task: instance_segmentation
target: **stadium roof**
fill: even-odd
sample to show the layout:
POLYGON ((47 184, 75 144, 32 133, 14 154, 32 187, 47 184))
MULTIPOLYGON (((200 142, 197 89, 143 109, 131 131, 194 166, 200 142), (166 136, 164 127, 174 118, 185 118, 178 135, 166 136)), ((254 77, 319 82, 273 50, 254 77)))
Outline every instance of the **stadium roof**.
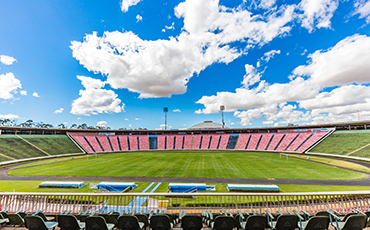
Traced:
POLYGON ((211 121, 204 121, 203 123, 199 123, 188 128, 190 130, 215 130, 226 129, 230 129, 226 126, 222 127, 222 124, 213 122, 211 121))

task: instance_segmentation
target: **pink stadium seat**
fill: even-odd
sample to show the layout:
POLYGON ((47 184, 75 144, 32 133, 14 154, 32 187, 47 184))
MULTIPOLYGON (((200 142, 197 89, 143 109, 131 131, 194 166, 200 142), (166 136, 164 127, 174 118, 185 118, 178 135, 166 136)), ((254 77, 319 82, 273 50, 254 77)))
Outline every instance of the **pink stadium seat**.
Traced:
POLYGON ((86 140, 88 141, 95 151, 96 152, 103 152, 103 151, 100 146, 99 143, 98 143, 95 135, 85 135, 86 140))
POLYGON ((275 150, 276 147, 284 135, 286 133, 275 133, 273 138, 270 143, 270 145, 269 145, 267 150, 271 150, 271 151, 275 150))
POLYGON ((311 132, 301 132, 297 138, 295 139, 293 143, 291 143, 291 144, 286 151, 295 151, 309 136, 313 133, 311 132))
POLYGON ((301 145, 297 151, 298 152, 303 152, 305 151, 314 144, 321 138, 329 132, 327 131, 318 131, 316 132, 305 142, 301 145))
POLYGON ((176 136, 175 149, 182 149, 183 142, 183 138, 185 136, 181 134, 177 134, 176 136))
POLYGON ((130 150, 138 150, 138 148, 137 135, 129 135, 129 140, 130 150))
POLYGON ((191 149, 193 136, 192 134, 185 134, 184 145, 184 149, 191 149))
POLYGON ((91 153, 94 152, 94 151, 87 142, 83 136, 84 135, 71 135, 85 150, 87 153, 91 153))
POLYGON ((166 137, 167 140, 166 143, 166 149, 174 149, 174 137, 176 137, 172 134, 168 135, 166 137))
POLYGON ((117 137, 116 135, 109 135, 107 136, 112 146, 114 152, 115 151, 120 151, 120 150, 117 137))
POLYGON ((200 143, 202 135, 200 134, 194 134, 193 136, 193 140, 191 149, 199 149, 200 147, 200 143))
POLYGON ((297 132, 288 132, 283 139, 279 145, 276 149, 278 151, 285 151, 285 150, 298 134, 297 132))
POLYGON ((211 143, 209 149, 217 149, 220 137, 220 134, 212 134, 211 139, 211 143))
POLYGON ((202 140, 201 149, 208 149, 210 141, 211 134, 203 134, 202 140))
POLYGON ((263 133, 260 143, 257 149, 258 150, 266 150, 266 148, 273 135, 272 133, 263 133))
POLYGON ((261 137, 261 133, 253 133, 250 139, 249 143, 247 147, 247 150, 255 150, 257 149, 257 145, 261 137))
POLYGON ((157 135, 157 149, 160 150, 164 150, 165 148, 165 140, 166 136, 162 134, 161 135, 157 135))
POLYGON ((219 149, 226 149, 230 135, 231 134, 223 134, 222 133, 220 142, 218 150, 219 149))
POLYGON ((102 147, 105 152, 111 152, 112 150, 110 144, 106 135, 98 135, 96 136, 102 147))
POLYGON ((235 147, 235 149, 242 150, 246 149, 246 146, 251 135, 250 133, 241 133, 239 136, 238 141, 235 147))
POLYGON ((126 151, 130 150, 128 148, 128 136, 126 135, 118 135, 120 146, 122 151, 126 151))
POLYGON ((138 135, 139 137, 139 149, 142 150, 149 150, 149 136, 147 135, 138 135))

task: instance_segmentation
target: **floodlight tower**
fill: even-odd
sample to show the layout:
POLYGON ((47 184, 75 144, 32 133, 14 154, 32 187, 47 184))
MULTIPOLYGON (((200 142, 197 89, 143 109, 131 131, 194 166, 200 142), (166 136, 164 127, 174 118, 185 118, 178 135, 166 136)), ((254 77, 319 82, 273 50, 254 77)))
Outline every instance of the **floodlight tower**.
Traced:
POLYGON ((223 104, 222 106, 221 104, 220 109, 222 113, 222 128, 224 129, 225 126, 224 117, 223 111, 225 110, 225 106, 223 104))
POLYGON ((164 110, 163 110, 165 114, 165 131, 167 128, 167 117, 168 107, 164 107, 164 110))

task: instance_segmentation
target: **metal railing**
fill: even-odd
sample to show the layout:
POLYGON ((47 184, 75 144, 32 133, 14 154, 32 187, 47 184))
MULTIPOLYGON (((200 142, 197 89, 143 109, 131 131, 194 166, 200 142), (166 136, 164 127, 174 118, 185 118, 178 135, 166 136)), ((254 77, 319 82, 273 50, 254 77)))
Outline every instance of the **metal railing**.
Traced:
POLYGON ((183 209, 189 212, 199 213, 203 210, 210 210, 214 211, 225 210, 229 210, 234 211, 238 210, 251 212, 256 211, 263 213, 267 211, 274 213, 277 211, 286 212, 297 210, 304 210, 310 213, 326 210, 335 210, 339 212, 348 212, 353 209, 358 209, 364 211, 370 210, 370 191, 359 191, 357 192, 338 192, 294 193, 192 193, 188 194, 180 193, 15 193, 0 193, 0 203, 2 210, 7 210, 10 212, 15 212, 25 210, 29 212, 35 212, 42 209, 45 213, 56 214, 68 209, 75 214, 81 211, 100 212, 108 212, 113 211, 129 213, 136 212, 147 212, 153 210, 162 210, 166 212, 178 212, 183 209))

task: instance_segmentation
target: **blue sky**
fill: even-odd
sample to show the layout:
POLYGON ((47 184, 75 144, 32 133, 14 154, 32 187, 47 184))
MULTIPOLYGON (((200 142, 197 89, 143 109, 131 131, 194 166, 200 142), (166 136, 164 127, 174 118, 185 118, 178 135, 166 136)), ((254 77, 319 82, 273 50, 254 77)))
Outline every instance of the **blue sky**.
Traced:
POLYGON ((86 123, 91 126, 101 125, 115 129, 122 128, 137 128, 160 129, 164 127, 163 107, 169 107, 168 120, 169 129, 182 129, 207 120, 221 122, 220 105, 226 105, 225 117, 226 125, 233 128, 271 126, 285 126, 290 123, 301 124, 335 123, 370 119, 370 1, 360 0, 351 1, 327 0, 241 0, 223 1, 201 0, 170 1, 126 0, 99 1, 95 0, 77 1, 73 0, 51 1, 1 0, 0 6, 0 119, 14 119, 18 124, 30 119, 36 122, 71 125, 86 123))

